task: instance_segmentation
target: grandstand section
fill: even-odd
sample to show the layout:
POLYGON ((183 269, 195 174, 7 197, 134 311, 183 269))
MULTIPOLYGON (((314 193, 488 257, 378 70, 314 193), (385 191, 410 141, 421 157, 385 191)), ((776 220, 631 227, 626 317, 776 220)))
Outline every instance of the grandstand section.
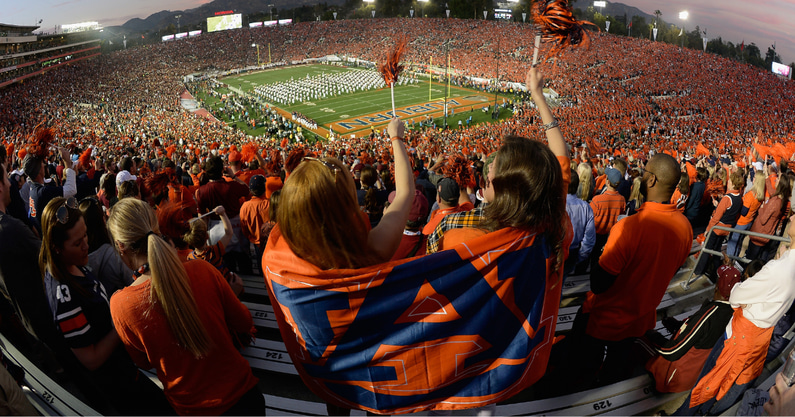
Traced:
POLYGON ((16 83, 58 67, 101 55, 100 54, 100 39, 76 41, 74 37, 67 35, 60 35, 38 36, 31 33, 39 27, 36 26, 17 26, 0 24, 0 50, 4 51, 0 58, 0 88, 16 83))

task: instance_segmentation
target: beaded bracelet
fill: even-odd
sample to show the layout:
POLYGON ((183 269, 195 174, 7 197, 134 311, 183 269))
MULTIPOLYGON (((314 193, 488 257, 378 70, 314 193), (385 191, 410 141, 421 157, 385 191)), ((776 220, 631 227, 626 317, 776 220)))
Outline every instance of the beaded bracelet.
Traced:
POLYGON ((557 119, 553 119, 553 121, 549 123, 542 125, 541 128, 545 131, 547 131, 554 128, 559 127, 559 123, 557 119))

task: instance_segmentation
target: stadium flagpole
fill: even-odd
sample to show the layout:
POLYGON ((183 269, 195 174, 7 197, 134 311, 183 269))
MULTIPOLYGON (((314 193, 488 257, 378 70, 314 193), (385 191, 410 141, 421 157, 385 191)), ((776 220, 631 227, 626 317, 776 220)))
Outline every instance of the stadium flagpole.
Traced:
POLYGON ((499 118, 499 112, 497 107, 497 103, 500 84, 499 83, 500 76, 499 73, 499 63, 500 41, 502 39, 498 38, 497 50, 495 54, 496 71, 495 96, 493 116, 495 120, 499 118))
POLYGON ((451 95, 451 83, 450 70, 451 56, 448 51, 448 59, 447 66, 448 80, 447 96, 450 97, 451 95))
POLYGON ((430 62, 428 67, 429 77, 429 103, 432 99, 432 55, 430 58, 430 62))

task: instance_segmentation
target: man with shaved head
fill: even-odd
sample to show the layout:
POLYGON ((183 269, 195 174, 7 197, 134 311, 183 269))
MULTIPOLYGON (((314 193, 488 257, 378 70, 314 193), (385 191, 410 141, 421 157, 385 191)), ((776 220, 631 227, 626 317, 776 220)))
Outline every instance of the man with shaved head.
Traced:
POLYGON ((627 376, 635 364, 629 359, 635 339, 642 336, 656 325, 656 310, 673 276, 686 259, 692 246, 692 229, 687 219, 669 202, 680 177, 679 165, 673 157, 659 152, 650 159, 642 176, 641 189, 646 201, 635 214, 616 223, 600 256, 591 273, 591 289, 575 321, 573 338, 580 339, 576 346, 586 351, 579 355, 584 362, 582 371, 592 371, 599 383, 610 383, 627 376))

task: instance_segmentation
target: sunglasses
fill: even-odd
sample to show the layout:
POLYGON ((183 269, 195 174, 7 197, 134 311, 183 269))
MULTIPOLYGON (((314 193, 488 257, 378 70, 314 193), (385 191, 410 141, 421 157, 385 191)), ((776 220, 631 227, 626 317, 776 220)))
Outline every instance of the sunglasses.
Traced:
POLYGON ((334 173, 335 180, 336 182, 336 175, 340 170, 336 165, 320 159, 312 157, 303 157, 301 162, 306 161, 315 161, 321 163, 334 173))
POLYGON ((57 209, 56 213, 56 217, 57 221, 61 224, 66 224, 69 220, 69 208, 74 209, 78 209, 78 205, 77 200, 73 197, 69 197, 71 198, 66 199, 62 205, 57 209))

